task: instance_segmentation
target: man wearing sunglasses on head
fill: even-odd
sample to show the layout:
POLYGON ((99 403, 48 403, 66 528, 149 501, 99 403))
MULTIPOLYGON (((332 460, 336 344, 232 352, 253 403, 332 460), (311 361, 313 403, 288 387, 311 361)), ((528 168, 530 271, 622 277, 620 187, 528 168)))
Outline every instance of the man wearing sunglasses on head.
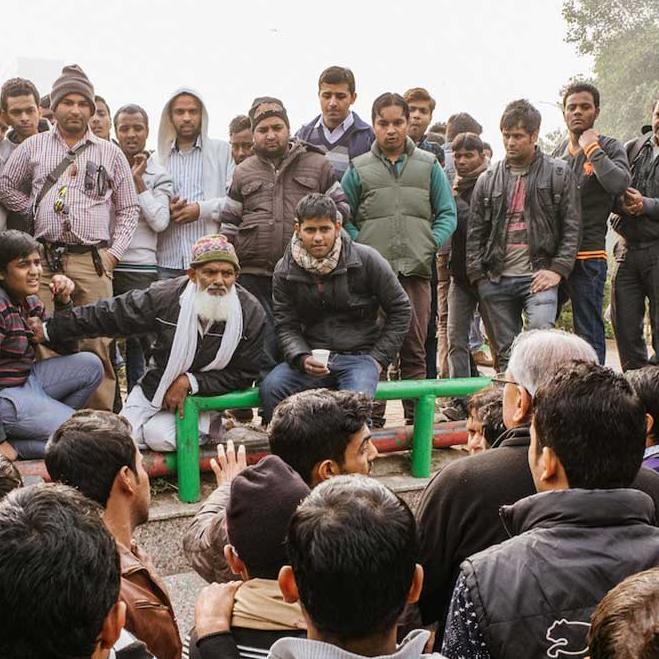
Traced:
MULTIPOLYGON (((61 272, 74 281, 73 304, 81 305, 112 297, 112 271, 130 244, 139 218, 139 206, 130 166, 118 146, 94 135, 88 126, 95 109, 94 87, 80 67, 72 65, 64 67, 62 74, 55 82, 50 97, 56 123, 54 130, 34 136, 17 147, 5 165, 0 178, 0 201, 7 209, 32 216, 33 234, 43 246, 45 255, 40 293, 47 307, 50 303, 47 287, 53 275, 61 272)), ((109 354, 110 339, 96 338, 82 341, 81 348, 98 354, 104 365, 104 379, 88 404, 97 409, 113 410, 115 378, 109 354)))

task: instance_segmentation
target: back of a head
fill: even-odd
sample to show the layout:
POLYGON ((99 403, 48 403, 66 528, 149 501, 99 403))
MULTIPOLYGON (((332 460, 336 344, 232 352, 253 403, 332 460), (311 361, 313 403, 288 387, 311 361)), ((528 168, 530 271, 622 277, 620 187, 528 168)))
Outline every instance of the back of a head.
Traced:
POLYGON ((115 542, 103 524, 98 507, 72 488, 60 485, 40 484, 16 490, 0 501, 0 610, 2 614, 0 641, 0 656, 4 659, 80 659, 90 657, 94 651, 105 619, 118 598, 120 583, 120 567, 115 542))
POLYGON ((604 489, 629 487, 640 469, 645 445, 645 411, 642 404, 623 375, 593 363, 574 361, 562 365, 538 389, 534 397, 534 427, 539 451, 544 447, 552 448, 560 460, 571 488, 604 489))
POLYGON ((299 507, 291 522, 288 538, 288 552, 302 605, 318 630, 344 641, 359 639, 387 631, 394 626, 404 606, 412 583, 417 557, 417 541, 414 517, 404 502, 375 479, 354 475, 334 477, 317 486, 299 507))
POLYGON ((53 480, 75 487, 88 497, 102 506, 106 506, 116 476, 122 467, 127 466, 136 474, 136 446, 130 434, 130 427, 126 420, 112 413, 92 410, 83 410, 76 413, 57 429, 47 444, 45 461, 48 472, 53 480))
POLYGON ((482 134, 482 125, 469 114, 464 112, 451 115, 446 122, 446 139, 450 144, 458 134, 469 132, 478 135, 482 134))
POLYGON ((532 395, 545 378, 551 375, 561 364, 573 360, 579 360, 597 363, 597 357, 593 348, 584 340, 576 335, 560 330, 532 330, 522 333, 516 338, 512 346, 508 369, 516 383, 523 387, 532 395))
POLYGON ((247 468, 235 477, 231 483, 230 497, 226 509, 226 523, 228 539, 240 558, 245 564, 251 578, 276 579, 281 568, 286 562, 286 536, 289 523, 298 505, 309 493, 309 488, 295 471, 278 457, 270 454, 257 464, 247 468))
POLYGON ((659 366, 647 366, 643 368, 625 372, 625 377, 632 387, 636 394, 644 405, 646 413, 652 417, 653 421, 652 433, 655 437, 659 436, 659 366))
POLYGON ((653 568, 627 578, 607 593, 596 608, 592 616, 589 637, 590 659, 656 659, 659 655, 659 568, 653 568))
POLYGON ((370 417, 372 406, 370 399, 363 394, 349 391, 335 391, 324 389, 315 389, 294 394, 280 403, 276 408, 271 422, 268 428, 271 452, 289 465, 310 485, 312 478, 313 467, 324 460, 330 459, 342 466, 344 459, 345 451, 353 435, 361 430, 370 417))

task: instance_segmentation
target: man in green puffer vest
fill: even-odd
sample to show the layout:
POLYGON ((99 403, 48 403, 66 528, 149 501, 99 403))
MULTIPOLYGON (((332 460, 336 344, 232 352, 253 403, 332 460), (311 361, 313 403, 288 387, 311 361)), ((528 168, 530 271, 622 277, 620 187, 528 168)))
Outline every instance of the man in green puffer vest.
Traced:
MULTIPOLYGON (((344 227, 355 241, 375 248, 389 262, 410 299, 412 310, 410 329, 400 351, 401 379, 424 379, 426 371, 425 344, 430 313, 430 289, 431 265, 438 248, 448 241, 456 227, 456 208, 446 176, 433 154, 420 150, 408 136, 409 107, 401 95, 393 93, 384 93, 375 100, 372 109, 372 119, 376 140, 369 151, 353 160, 341 183, 352 209, 352 222, 344 227)), ((404 401, 405 415, 408 422, 414 418, 412 401, 404 401)))

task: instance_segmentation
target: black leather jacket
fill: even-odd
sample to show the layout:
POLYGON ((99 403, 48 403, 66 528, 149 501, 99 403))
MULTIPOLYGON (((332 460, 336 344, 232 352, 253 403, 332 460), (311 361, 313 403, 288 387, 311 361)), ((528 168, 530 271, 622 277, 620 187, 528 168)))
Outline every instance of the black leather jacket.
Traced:
MULTIPOLYGON (((549 269, 567 279, 573 267, 580 239, 581 225, 580 204, 573 173, 566 164, 537 152, 535 158, 529 167, 525 208, 531 264, 534 270, 549 269), (558 187, 552 182, 562 180, 562 184, 558 187)), ((498 282, 503 270, 506 245, 507 213, 507 180, 510 175, 505 160, 497 163, 479 177, 472 195, 467 243, 467 274, 472 284, 485 277, 498 282)))
POLYGON ((298 265, 292 257, 290 243, 275 269, 273 280, 273 301, 276 330, 280 346, 286 360, 298 368, 301 356, 310 354, 312 349, 321 348, 340 353, 368 353, 385 368, 398 352, 407 333, 411 316, 409 300, 388 262, 373 248, 352 242, 344 231, 342 248, 337 267, 328 275, 316 278, 298 265))

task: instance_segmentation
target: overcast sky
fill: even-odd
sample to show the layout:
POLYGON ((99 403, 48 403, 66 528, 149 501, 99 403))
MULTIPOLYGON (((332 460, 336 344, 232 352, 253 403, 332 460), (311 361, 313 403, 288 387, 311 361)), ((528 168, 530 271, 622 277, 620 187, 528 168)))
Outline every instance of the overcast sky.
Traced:
MULTIPOLYGON (((153 121, 150 143, 154 145, 157 124, 165 99, 177 86, 190 85, 200 90, 210 112, 210 136, 226 138, 228 121, 237 114, 246 113, 254 96, 274 95, 286 103, 293 130, 317 114, 317 77, 327 65, 348 65, 357 76, 357 112, 368 122, 372 100, 383 91, 403 91, 412 86, 426 86, 438 102, 434 120, 444 120, 453 112, 468 111, 484 125, 484 137, 501 153, 497 121, 507 101, 524 96, 536 104, 543 116, 542 134, 562 124, 561 114, 554 106, 560 88, 571 75, 588 72, 590 63, 563 41, 565 31, 560 0, 419 0, 410 3, 369 0, 335 0, 328 4, 258 0, 229 3, 192 0, 111 0, 102 4, 79 0, 24 0, 17 15, 8 23, 0 43, 0 73, 16 75, 16 58, 44 58, 55 64, 76 62, 84 68, 99 94, 107 99, 112 110, 125 103, 136 102, 145 107, 153 121)), ((46 93, 52 80, 39 80, 40 93, 46 93)))

